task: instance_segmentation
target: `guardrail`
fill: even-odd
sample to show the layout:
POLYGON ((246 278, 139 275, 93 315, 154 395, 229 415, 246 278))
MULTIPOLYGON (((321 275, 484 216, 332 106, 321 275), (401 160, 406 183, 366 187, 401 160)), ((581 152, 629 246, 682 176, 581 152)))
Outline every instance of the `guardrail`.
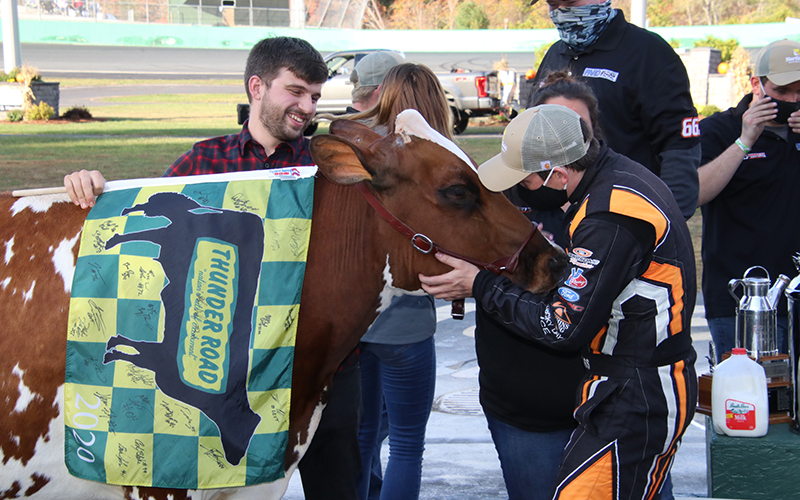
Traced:
MULTIPOLYGON (((375 47, 412 52, 532 52, 559 38, 556 29, 519 30, 394 30, 303 28, 304 11, 289 13, 290 9, 266 8, 228 7, 227 3, 236 0, 185 0, 198 3, 190 6, 166 3, 184 0, 21 0, 25 4, 19 8, 19 35, 21 43, 76 43, 92 45, 175 46, 198 48, 248 48, 267 35, 292 36, 304 38, 322 52, 375 47), (285 19, 294 17, 295 26, 290 28, 285 19)), ((650 30, 686 49, 692 48, 695 41, 711 36, 726 40, 734 37, 745 48, 757 48, 782 38, 800 41, 800 20, 788 20, 783 23, 736 25, 657 27, 650 30)))

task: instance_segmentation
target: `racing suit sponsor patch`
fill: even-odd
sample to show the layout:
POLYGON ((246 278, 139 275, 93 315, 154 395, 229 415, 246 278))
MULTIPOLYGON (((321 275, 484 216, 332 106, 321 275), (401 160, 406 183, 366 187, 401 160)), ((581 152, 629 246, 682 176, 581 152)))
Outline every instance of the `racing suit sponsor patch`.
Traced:
POLYGON ((552 304, 552 306, 558 327, 559 332, 563 332, 567 330, 571 325, 571 321, 567 313, 566 306, 563 302, 557 301, 552 304))
POLYGON ((579 313, 583 311, 585 309, 584 306, 567 302, 566 305, 572 310, 579 313))
POLYGON ((572 268, 569 276, 565 283, 568 286, 575 289, 580 289, 584 288, 588 284, 587 279, 583 275, 583 269, 572 268))
POLYGON ((580 295, 572 289, 566 287, 562 287, 558 289, 558 293, 565 301, 570 302, 574 302, 580 299, 580 295))
POLYGON ((542 329, 544 334, 553 336, 559 339, 563 338, 559 330, 553 322, 553 318, 550 311, 550 308, 545 308, 544 314, 540 318, 540 325, 542 329))
POLYGON ((600 263, 600 260, 591 258, 592 252, 588 250, 580 248, 574 248, 569 254, 570 261, 572 265, 588 269, 592 269, 593 268, 600 263))

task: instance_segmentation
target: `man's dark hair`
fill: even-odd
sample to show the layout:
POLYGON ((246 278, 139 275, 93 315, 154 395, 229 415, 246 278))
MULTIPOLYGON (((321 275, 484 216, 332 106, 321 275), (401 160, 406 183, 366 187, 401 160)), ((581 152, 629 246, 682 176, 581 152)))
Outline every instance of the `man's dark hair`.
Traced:
POLYGON ((323 83, 327 81, 329 74, 328 69, 321 55, 311 44, 304 40, 292 37, 271 37, 260 40, 251 50, 247 60, 244 79, 248 100, 251 100, 248 82, 252 76, 259 76, 268 87, 277 76, 281 69, 288 69, 297 77, 309 83, 323 83))

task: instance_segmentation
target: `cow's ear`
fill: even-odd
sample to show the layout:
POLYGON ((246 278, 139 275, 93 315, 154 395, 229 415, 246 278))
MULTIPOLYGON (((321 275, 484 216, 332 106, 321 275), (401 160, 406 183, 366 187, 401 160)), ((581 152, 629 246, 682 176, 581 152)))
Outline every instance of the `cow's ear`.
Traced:
POLYGON ((348 185, 371 180, 372 176, 363 166, 356 147, 347 140, 331 135, 319 135, 311 138, 310 147, 312 157, 322 173, 331 181, 338 184, 348 185))
POLYGON ((328 133, 341 137, 347 138, 350 142, 359 147, 367 147, 374 142, 382 138, 381 135, 362 123, 350 120, 342 119, 332 121, 328 133))

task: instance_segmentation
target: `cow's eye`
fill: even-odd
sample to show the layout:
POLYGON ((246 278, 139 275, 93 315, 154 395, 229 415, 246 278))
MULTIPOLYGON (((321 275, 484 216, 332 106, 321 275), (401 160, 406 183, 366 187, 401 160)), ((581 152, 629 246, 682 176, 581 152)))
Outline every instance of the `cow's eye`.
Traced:
POLYGON ((445 189, 445 196, 450 199, 455 200, 460 200, 466 198, 470 194, 467 186, 463 185, 454 185, 445 189))
POLYGON ((455 208, 470 210, 474 209, 478 203, 478 191, 476 187, 468 184, 456 184, 440 189, 439 193, 444 203, 455 208))

